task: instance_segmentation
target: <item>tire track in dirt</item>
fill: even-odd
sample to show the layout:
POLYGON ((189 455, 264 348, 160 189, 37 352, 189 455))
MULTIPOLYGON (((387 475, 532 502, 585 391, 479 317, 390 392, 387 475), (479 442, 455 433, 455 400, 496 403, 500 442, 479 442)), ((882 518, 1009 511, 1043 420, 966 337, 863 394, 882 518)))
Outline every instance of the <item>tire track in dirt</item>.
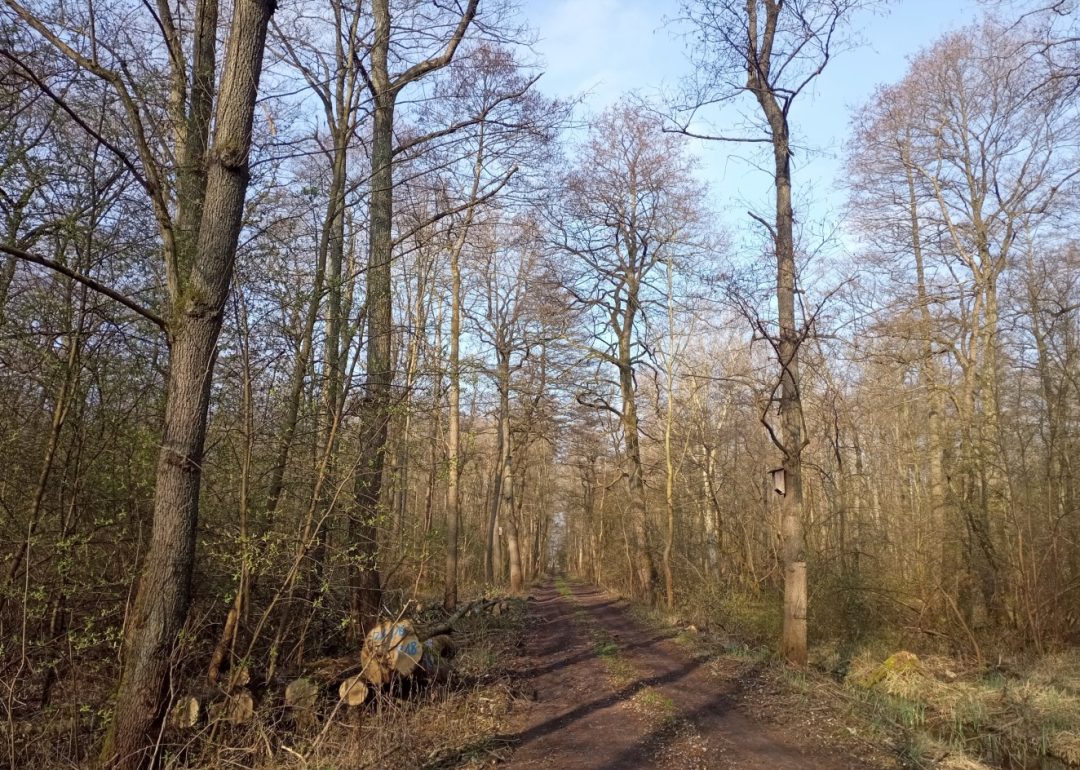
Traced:
POLYGON ((505 766, 517 770, 628 770, 651 767, 673 770, 879 770, 883 767, 853 755, 849 747, 823 747, 794 713, 789 724, 766 724, 741 711, 738 702, 740 681, 711 674, 708 666, 694 659, 662 633, 646 628, 627 614, 625 604, 595 589, 569 583, 572 599, 560 594, 554 580, 548 580, 533 593, 525 646, 516 669, 520 684, 535 700, 520 718, 518 733, 508 737, 518 746, 505 766))

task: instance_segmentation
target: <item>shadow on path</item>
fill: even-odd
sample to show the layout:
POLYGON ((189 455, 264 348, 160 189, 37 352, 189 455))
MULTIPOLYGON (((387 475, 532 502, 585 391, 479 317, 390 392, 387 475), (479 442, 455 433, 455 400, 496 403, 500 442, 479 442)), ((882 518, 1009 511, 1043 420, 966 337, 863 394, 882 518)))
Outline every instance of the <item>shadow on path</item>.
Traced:
POLYGON ((648 767, 696 770, 735 768, 742 770, 870 770, 877 769, 844 749, 824 749, 809 740, 793 716, 791 724, 765 724, 747 715, 739 706, 740 680, 711 673, 707 660, 694 659, 671 640, 672 634, 647 628, 627 614, 627 604, 593 588, 571 583, 572 599, 560 595, 551 579, 534 591, 535 601, 530 604, 530 627, 515 677, 536 696, 521 718, 520 729, 497 740, 517 747, 505 767, 521 770, 631 770, 648 767), (619 666, 635 675, 629 684, 614 686, 608 667, 599 656, 593 631, 598 629, 616 644, 619 666))

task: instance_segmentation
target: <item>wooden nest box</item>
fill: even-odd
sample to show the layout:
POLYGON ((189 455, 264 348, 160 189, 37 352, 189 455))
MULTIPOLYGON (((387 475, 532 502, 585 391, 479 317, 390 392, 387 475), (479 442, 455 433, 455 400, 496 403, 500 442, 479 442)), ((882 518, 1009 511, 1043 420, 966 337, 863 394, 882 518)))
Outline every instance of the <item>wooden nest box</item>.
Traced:
POLYGON ((784 467, 780 467, 770 470, 769 473, 771 478, 773 491, 777 494, 782 496, 786 494, 785 477, 784 467))

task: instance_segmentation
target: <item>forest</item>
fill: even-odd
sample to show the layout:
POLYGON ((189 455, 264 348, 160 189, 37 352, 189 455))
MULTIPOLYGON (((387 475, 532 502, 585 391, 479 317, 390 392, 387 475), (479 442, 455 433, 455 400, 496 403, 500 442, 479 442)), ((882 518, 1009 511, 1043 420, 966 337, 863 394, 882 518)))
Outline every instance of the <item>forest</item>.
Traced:
MULTIPOLYGON (((206 759, 252 735, 209 728, 181 752, 166 737, 185 693, 238 693, 255 676, 267 690, 324 659, 357 654, 374 627, 425 611, 441 623, 485 596, 508 613, 550 574, 601 587, 657 614, 734 637, 795 669, 848 666, 866 651, 906 652, 1004 672, 1052 660, 1072 673, 1056 692, 1080 707, 1080 243, 1076 236, 1080 174, 1080 26, 1071 1, 984 2, 968 25, 921 44, 902 76, 854 108, 842 155, 845 208, 819 222, 802 160, 820 75, 842 67, 868 13, 889 13, 889 4, 867 0, 689 0, 673 5, 671 23, 685 35, 685 76, 663 94, 635 92, 602 109, 546 92, 534 31, 510 0, 1 0, 0 26, 0 765, 19 767, 309 767, 305 758, 266 748, 257 760, 206 759), (719 145, 754 162, 770 203, 728 226, 712 205, 726 179, 705 173, 700 148, 719 145)), ((1057 756, 1080 763, 1077 721, 1051 732, 1073 747, 1057 756)))

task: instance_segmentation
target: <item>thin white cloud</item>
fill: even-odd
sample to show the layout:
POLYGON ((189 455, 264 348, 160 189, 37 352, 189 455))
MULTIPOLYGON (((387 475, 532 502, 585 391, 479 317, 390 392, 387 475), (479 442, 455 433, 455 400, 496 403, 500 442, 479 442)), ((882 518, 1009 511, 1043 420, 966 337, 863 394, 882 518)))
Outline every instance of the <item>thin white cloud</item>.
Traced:
POLYGON ((674 76, 683 65, 667 33, 662 28, 664 15, 670 4, 635 0, 533 0, 526 5, 526 12, 537 26, 541 39, 539 46, 546 60, 544 89, 566 95, 589 92, 591 106, 595 108, 612 103, 629 90, 654 88, 666 76, 674 76))

